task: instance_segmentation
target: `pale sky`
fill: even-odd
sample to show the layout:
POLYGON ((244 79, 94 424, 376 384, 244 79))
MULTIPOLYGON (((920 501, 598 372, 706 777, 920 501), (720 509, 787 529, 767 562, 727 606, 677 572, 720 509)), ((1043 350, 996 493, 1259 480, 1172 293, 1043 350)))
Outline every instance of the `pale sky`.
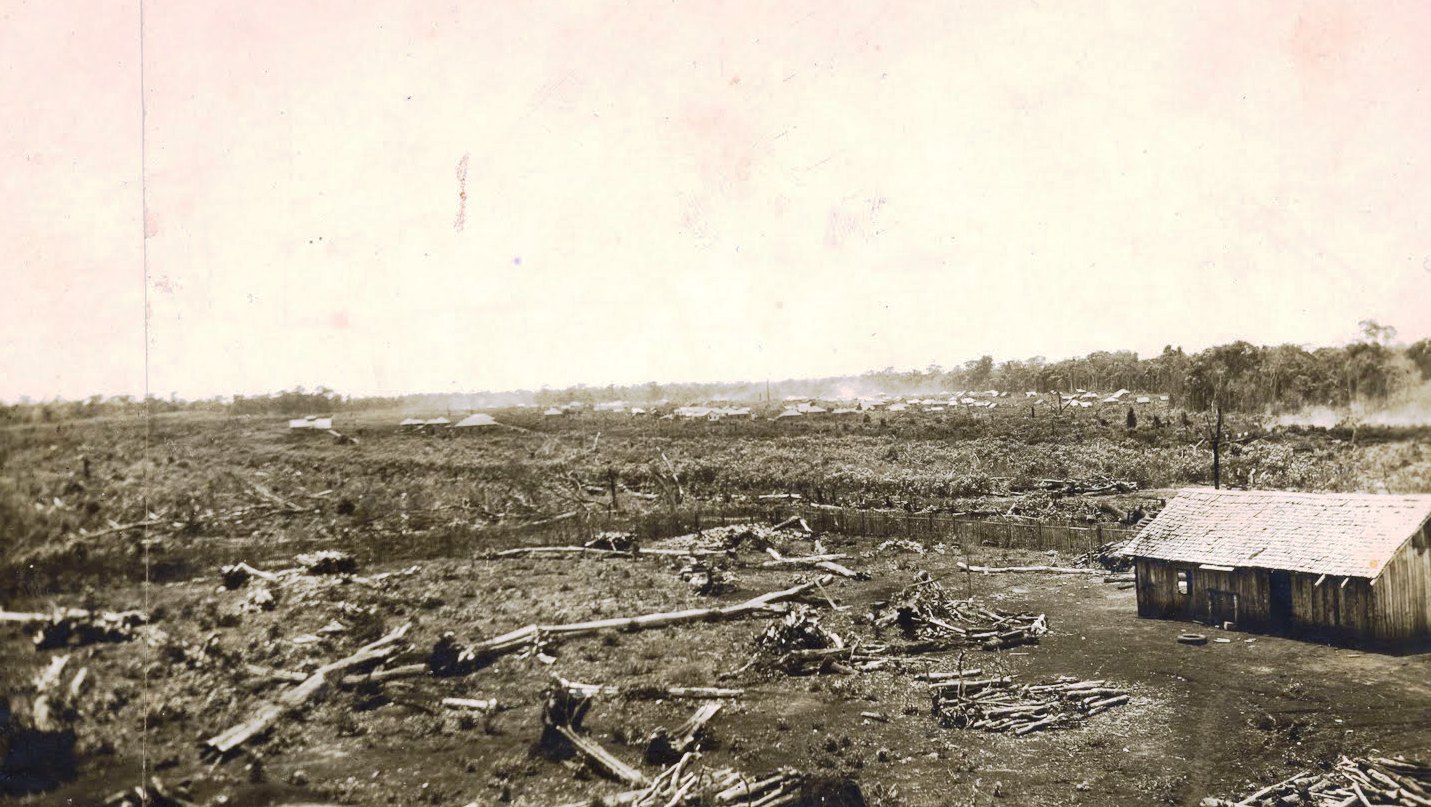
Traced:
POLYGON ((144 392, 146 285, 150 392, 199 397, 323 384, 353 394, 826 375, 976 358, 1064 357, 1099 349, 1199 348, 1221 342, 1342 344, 1366 317, 1396 326, 1405 342, 1431 333, 1431 4, 1103 2, 1035 3, 445 3, 144 0, 144 118, 140 118, 140 9, 136 0, 0 2, 0 250, 9 292, 0 296, 0 399, 144 392))

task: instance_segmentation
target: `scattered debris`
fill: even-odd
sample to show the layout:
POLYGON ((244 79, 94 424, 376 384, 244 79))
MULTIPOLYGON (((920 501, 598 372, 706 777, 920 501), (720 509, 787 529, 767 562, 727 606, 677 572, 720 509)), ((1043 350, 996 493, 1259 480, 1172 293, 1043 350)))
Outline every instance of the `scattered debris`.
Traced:
POLYGON ((0 611, 0 623, 15 623, 37 630, 33 640, 37 650, 41 650, 106 642, 122 642, 135 638, 135 628, 148 622, 147 617, 142 611, 100 612, 69 608, 58 608, 51 612, 16 612, 0 611))
POLYGON ((835 562, 839 560, 848 559, 849 555, 834 553, 819 554, 801 557, 786 557, 773 547, 767 547, 765 551, 771 556, 772 560, 763 562, 762 567, 801 566, 820 569, 851 579, 868 579, 868 575, 855 572, 835 562))
POLYGON ((1014 686, 1010 677, 974 678, 965 675, 949 680, 934 681, 928 684, 933 694, 933 711, 945 726, 994 732, 1011 731, 1018 736, 1049 728, 1066 728, 1091 716, 1128 702, 1130 697, 1124 690, 1109 686, 1103 680, 1083 681, 1065 676, 1050 684, 1014 686))
POLYGON ((880 553, 892 550, 902 550, 912 552, 916 554, 925 554, 927 551, 923 544, 909 539, 890 539, 882 542, 876 547, 875 552, 880 553))
POLYGON ((1236 802, 1212 797, 1201 800, 1201 807, 1278 807, 1282 805, 1307 805, 1311 807, 1352 807, 1356 805, 1386 804, 1410 807, 1424 807, 1431 804, 1431 765, 1399 757, 1350 758, 1343 756, 1330 772, 1304 771, 1278 783, 1262 788, 1236 802))
POLYGON ((301 554, 297 556, 296 560, 306 573, 312 575, 345 574, 356 574, 358 564, 356 560, 350 553, 334 550, 322 550, 317 552, 301 554))
POLYGON ((583 547, 589 549, 597 549, 634 554, 638 546, 634 533, 606 531, 597 534, 593 539, 584 543, 583 547))
POLYGON ((679 577, 694 589, 699 594, 707 596, 715 596, 733 591, 737 586, 737 576, 723 567, 704 558, 693 556, 686 556, 678 573, 679 577))
POLYGON ((257 709, 254 717, 202 742, 203 748, 221 757, 253 738, 264 733, 287 714, 301 707, 324 691, 331 675, 384 659, 399 649, 397 643, 412 626, 408 624, 361 648, 354 654, 320 667, 294 688, 282 692, 275 703, 265 705, 257 709))
POLYGON ((104 800, 105 807, 191 807, 198 804, 190 799, 186 789, 182 784, 172 789, 156 775, 151 775, 147 785, 137 785, 133 788, 115 793, 104 800))
POLYGON ((803 517, 793 516, 772 526, 771 530, 794 529, 798 529, 807 534, 813 534, 813 530, 803 517))
POLYGON ((1035 482, 1034 488, 1052 493, 1059 496, 1094 496, 1136 492, 1139 489, 1136 482, 1108 479, 1096 481, 1083 481, 1068 479, 1040 479, 1035 482))
POLYGON ((828 575, 820 580, 803 583, 788 589, 767 593, 735 605, 607 619, 557 625, 530 625, 464 648, 448 633, 434 647, 425 668, 438 675, 456 675, 469 673, 504 655, 521 651, 530 651, 557 642, 609 630, 620 631, 635 631, 696 622, 713 622, 740 618, 760 613, 772 614, 779 612, 771 606, 805 595, 818 585, 829 580, 828 575))
POLYGON ((49 790, 74 777, 76 771, 74 722, 79 718, 79 703, 87 681, 88 668, 80 668, 64 683, 70 655, 52 657, 48 666, 36 675, 29 691, 0 699, 0 795, 18 795, 49 790))
POLYGON ((251 578, 259 578, 271 582, 278 581, 279 575, 258 569, 244 562, 240 562, 236 564, 223 566, 220 571, 224 589, 234 590, 242 587, 248 583, 251 578))
POLYGON ((763 807, 794 807, 798 805, 863 805, 865 801, 857 785, 847 778, 818 779, 786 767, 766 776, 748 776, 730 768, 707 772, 692 771, 697 754, 688 753, 657 776, 646 787, 606 797, 580 802, 566 807, 615 807, 629 805, 633 807, 690 807, 752 805, 763 807))
POLYGON ((1133 563, 1132 558, 1122 553, 1123 549, 1132 541, 1128 540, 1108 542, 1078 556, 1074 560, 1075 565, 1104 570, 1110 572, 1125 572, 1132 569, 1133 563))
POLYGON ((980 605, 973 598, 961 599, 948 592, 937 582, 926 579, 905 588, 894 600, 893 605, 879 603, 871 618, 876 627, 898 626, 908 639, 934 642, 946 647, 977 644, 987 650, 998 650, 1025 644, 1036 644, 1048 630, 1046 615, 1023 612, 1011 613, 991 610, 980 605))
POLYGON ((696 751, 703 731, 707 723, 722 709, 721 702, 710 701, 701 705, 690 719, 674 730, 657 729, 648 739, 645 756, 647 762, 654 764, 670 764, 690 752, 696 751))
POLYGON ((600 687, 558 679, 549 690, 543 714, 544 729, 539 747, 549 755, 560 757, 574 753, 580 755, 596 770, 622 783, 635 786, 647 786, 647 779, 639 770, 621 761, 595 741, 582 733, 582 723, 591 705, 592 698, 600 692, 600 687))

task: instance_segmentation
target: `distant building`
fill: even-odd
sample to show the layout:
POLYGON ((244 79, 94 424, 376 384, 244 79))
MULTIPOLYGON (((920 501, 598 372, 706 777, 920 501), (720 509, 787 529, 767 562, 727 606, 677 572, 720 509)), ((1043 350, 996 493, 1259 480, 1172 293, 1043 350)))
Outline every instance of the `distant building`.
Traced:
POLYGON ((1431 639, 1431 495, 1327 494, 1192 489, 1180 491, 1138 534, 1123 552, 1134 559, 1139 616, 1196 620, 1212 624, 1234 623, 1241 628, 1388 644, 1421 643, 1431 639))
POLYGON ((466 429, 492 427, 500 425, 491 415, 483 413, 474 413, 459 421, 453 425, 453 429, 466 429))

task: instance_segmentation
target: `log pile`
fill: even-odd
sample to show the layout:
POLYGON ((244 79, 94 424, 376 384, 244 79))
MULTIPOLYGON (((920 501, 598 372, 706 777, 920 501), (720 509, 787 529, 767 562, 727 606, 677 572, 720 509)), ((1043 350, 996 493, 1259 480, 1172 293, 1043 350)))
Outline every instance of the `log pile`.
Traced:
POLYGON ((995 732, 1011 731, 1019 736, 1046 729, 1065 728, 1129 701, 1128 693, 1101 680, 1083 681, 1063 676, 1050 684, 1015 685, 1008 676, 983 678, 963 675, 928 683, 933 697, 933 712, 946 727, 995 732))
POLYGON ((939 643, 945 647, 975 645, 987 650, 998 650, 1026 644, 1035 644, 1049 631, 1045 614, 1001 612, 983 607, 973 598, 961 599, 948 592, 938 582, 926 579, 904 589, 885 607, 878 608, 870 617, 877 627, 897 626, 908 639, 939 643))
POLYGON ((1076 557, 1074 561, 1074 566, 1082 566, 1112 572, 1126 572, 1132 568, 1132 559, 1123 554, 1122 550, 1130 541, 1120 541, 1108 542, 1076 557))
POLYGON ((1350 758, 1343 756, 1332 770, 1324 772, 1304 771, 1278 783, 1264 787, 1237 801, 1209 798, 1202 800, 1202 807, 1276 807, 1295 804, 1311 807, 1357 807, 1361 805, 1401 805, 1405 807, 1426 807, 1431 804, 1431 765, 1399 757, 1350 758))

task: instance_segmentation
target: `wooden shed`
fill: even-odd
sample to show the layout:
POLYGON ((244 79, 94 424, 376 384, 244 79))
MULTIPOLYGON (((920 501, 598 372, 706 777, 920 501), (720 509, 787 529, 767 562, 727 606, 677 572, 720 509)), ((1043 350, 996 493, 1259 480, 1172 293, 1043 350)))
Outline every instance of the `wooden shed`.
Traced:
POLYGON ((1431 495, 1322 494, 1192 489, 1180 491, 1123 551, 1134 559, 1138 610, 1140 617, 1195 620, 1215 625, 1231 623, 1242 629, 1291 634, 1347 642, 1397 646, 1426 643, 1431 635, 1431 495))

